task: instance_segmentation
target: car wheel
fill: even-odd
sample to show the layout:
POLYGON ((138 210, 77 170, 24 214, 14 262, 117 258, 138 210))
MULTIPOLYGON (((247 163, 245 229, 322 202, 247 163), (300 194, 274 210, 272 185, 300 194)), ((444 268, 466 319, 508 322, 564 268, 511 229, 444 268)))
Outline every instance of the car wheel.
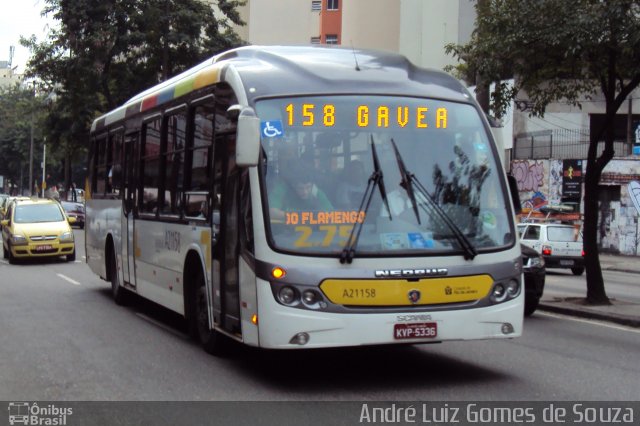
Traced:
POLYGON ((574 275, 578 276, 583 274, 585 269, 584 267, 572 267, 571 270, 574 275))
POLYGON ((72 262, 76 260, 76 256, 75 247, 73 251, 71 254, 66 255, 66 261, 68 262, 72 262))
POLYGON ((536 310, 539 304, 539 298, 534 296, 530 296, 530 297, 525 295, 525 297, 524 316, 527 317, 531 316, 536 310))
POLYGON ((122 287, 119 282, 119 277, 117 268, 116 257, 115 253, 111 250, 110 261, 110 274, 112 290, 112 297, 116 304, 122 306, 127 304, 127 290, 122 287))
POLYGON ((17 259, 13 255, 11 251, 11 246, 9 242, 8 244, 6 254, 7 254, 7 258, 10 264, 14 265, 17 263, 17 259))
POLYGON ((224 338, 221 334, 210 328, 209 324, 208 307, 204 277, 201 270, 194 279, 194 287, 192 295, 193 299, 193 303, 191 303, 192 309, 189 322, 189 326, 191 333, 199 342, 206 352, 215 355, 220 355, 224 352, 225 346, 224 338))

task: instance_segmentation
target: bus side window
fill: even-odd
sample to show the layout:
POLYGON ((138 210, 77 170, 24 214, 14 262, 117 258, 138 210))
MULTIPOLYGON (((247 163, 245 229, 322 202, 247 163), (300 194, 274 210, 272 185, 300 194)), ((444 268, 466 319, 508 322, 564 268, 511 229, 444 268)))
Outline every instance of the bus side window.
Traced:
POLYGON ((141 169, 142 198, 139 210, 140 213, 155 214, 158 207, 158 190, 160 175, 160 139, 161 119, 159 118, 144 124, 144 142, 143 153, 141 163, 141 169))

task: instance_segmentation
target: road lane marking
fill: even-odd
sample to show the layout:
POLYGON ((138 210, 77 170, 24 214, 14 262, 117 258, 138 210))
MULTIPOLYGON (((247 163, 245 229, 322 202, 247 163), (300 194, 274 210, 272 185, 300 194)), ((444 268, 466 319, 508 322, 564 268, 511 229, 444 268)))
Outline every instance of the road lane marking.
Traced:
POLYGON ((556 313, 544 312, 539 311, 535 314, 539 315, 551 317, 573 321, 578 322, 601 326, 614 329, 636 333, 640 333, 640 329, 628 326, 611 324, 600 320, 591 320, 578 318, 556 313))
POLYGON ((81 285, 81 283, 70 278, 62 274, 59 274, 58 272, 57 276, 69 282, 74 285, 79 286, 81 285))

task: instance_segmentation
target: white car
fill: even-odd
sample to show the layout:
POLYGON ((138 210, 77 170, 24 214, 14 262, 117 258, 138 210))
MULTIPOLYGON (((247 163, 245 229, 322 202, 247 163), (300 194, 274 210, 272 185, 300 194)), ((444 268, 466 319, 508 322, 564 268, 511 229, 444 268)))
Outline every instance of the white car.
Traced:
POLYGON ((556 223, 525 223, 517 225, 522 244, 532 248, 542 255, 547 268, 566 268, 570 269, 574 275, 581 275, 584 271, 584 254, 582 236, 579 229, 573 225, 556 223))

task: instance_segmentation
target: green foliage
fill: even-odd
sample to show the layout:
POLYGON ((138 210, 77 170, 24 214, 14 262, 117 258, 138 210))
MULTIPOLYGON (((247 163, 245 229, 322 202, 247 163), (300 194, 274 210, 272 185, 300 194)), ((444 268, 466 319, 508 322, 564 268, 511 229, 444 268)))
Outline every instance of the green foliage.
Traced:
MULTIPOLYGON (((39 175, 41 170, 40 165, 42 158, 42 148, 46 116, 48 109, 48 102, 46 96, 41 93, 34 94, 33 90, 16 85, 11 87, 0 89, 0 149, 3 161, 0 161, 0 174, 18 185, 22 173, 24 189, 28 189, 29 162, 31 139, 31 130, 33 124, 34 156, 34 177, 39 175)), ((56 164, 60 162, 56 155, 47 159, 48 164, 56 164)))
POLYGON ((549 102, 562 102, 580 107, 580 100, 599 92, 604 95, 606 115, 602 129, 592 129, 592 141, 589 148, 585 178, 584 221, 584 244, 587 273, 587 302, 602 304, 608 303, 598 259, 597 235, 598 215, 598 186, 602 172, 614 154, 614 118, 621 105, 640 83, 640 2, 635 0, 476 0, 477 22, 471 41, 465 45, 449 45, 446 50, 465 63, 457 70, 467 81, 485 84, 511 77, 515 79, 513 90, 499 90, 492 94, 491 105, 497 116, 501 115, 515 96, 528 98, 532 103, 531 115, 542 116, 549 102), (599 157, 597 149, 599 141, 604 141, 604 149, 599 157))
POLYGON ((44 14, 52 16, 58 24, 43 41, 22 38, 21 43, 32 51, 32 56, 28 64, 27 76, 35 78, 56 95, 46 121, 48 140, 68 159, 65 176, 68 181, 72 164, 85 160, 89 129, 93 119, 121 104, 134 95, 222 51, 243 44, 231 28, 232 24, 243 25, 236 8, 245 2, 236 0, 217 0, 219 12, 215 14, 210 4, 199 0, 45 0, 44 14))
POLYGON ((515 77, 514 90, 502 92, 492 99, 492 106, 498 112, 503 112, 508 100, 525 93, 533 104, 532 115, 543 115, 547 105, 552 102, 560 101, 579 106, 580 100, 601 91, 613 101, 617 94, 624 91, 626 83, 633 83, 638 77, 640 70, 637 66, 640 59, 640 5, 637 0, 572 0, 479 0, 477 4, 477 23, 471 41, 464 45, 448 45, 446 50, 464 62, 458 69, 462 77, 470 83, 475 81, 474 77, 480 76, 486 81, 494 82, 515 77))

